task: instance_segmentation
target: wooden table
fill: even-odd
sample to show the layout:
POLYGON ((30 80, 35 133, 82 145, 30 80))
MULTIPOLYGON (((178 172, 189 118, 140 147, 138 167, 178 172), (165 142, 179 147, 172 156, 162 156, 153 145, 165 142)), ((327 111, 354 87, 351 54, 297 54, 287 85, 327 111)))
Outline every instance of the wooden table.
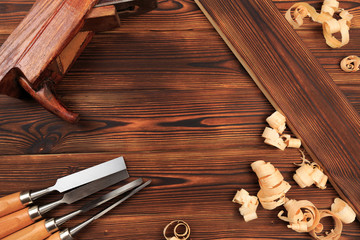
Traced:
MULTIPOLYGON (((272 107, 192 0, 160 0, 158 9, 146 15, 122 20, 122 27, 113 31, 96 35, 93 40, 57 89, 62 99, 72 110, 81 114, 81 121, 75 125, 66 123, 46 111, 33 101, 25 101, 0 95, 0 196, 24 189, 47 187, 57 178, 86 167, 123 155, 132 178, 141 177, 154 180, 152 185, 77 235, 79 239, 162 239, 162 228, 173 219, 183 219, 191 225, 193 239, 310 239, 309 235, 297 233, 286 228, 286 224, 276 217, 279 210, 271 211, 258 208, 258 219, 245 224, 238 211, 239 205, 230 202, 237 189, 244 188, 254 195, 259 189, 256 176, 251 170, 250 163, 260 159, 272 162, 283 174, 292 187, 287 196, 294 199, 306 199, 311 201, 319 208, 329 208, 337 194, 330 184, 325 191, 312 187, 301 190, 291 178, 296 168, 292 163, 300 161, 300 153, 295 148, 281 151, 264 144, 261 134, 266 125, 265 118, 273 112, 272 107)), ((297 32, 358 111, 360 111, 360 72, 348 74, 340 70, 339 61, 349 54, 360 55, 360 1, 341 1, 341 6, 355 15, 349 44, 341 49, 331 50, 324 42, 320 25, 308 22, 297 32)), ((34 0, 12 1, 0 0, 0 43, 4 41, 30 8, 34 0)), ((359 222, 344 226, 343 239, 360 239, 359 222)), ((50 216, 58 216, 82 205, 86 200, 51 212, 50 216)), ((296 1, 274 1, 282 13, 296 1)), ((95 213, 96 209, 69 222, 66 226, 73 226, 95 213)), ((319 9, 322 1, 308 1, 319 9)), ((48 199, 57 199, 55 194, 48 199)))

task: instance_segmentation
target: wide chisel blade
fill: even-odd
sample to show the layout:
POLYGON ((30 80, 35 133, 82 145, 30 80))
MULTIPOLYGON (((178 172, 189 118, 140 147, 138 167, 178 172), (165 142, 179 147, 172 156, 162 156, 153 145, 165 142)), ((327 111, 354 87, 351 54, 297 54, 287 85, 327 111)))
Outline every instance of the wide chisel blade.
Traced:
POLYGON ((127 168, 126 167, 123 157, 119 157, 114 159, 92 167, 86 169, 79 172, 74 173, 58 179, 55 185, 46 189, 32 193, 31 192, 31 196, 32 200, 36 199, 41 196, 49 192, 56 191, 62 193, 88 183, 104 177, 123 170, 127 168))
POLYGON ((60 192, 64 192, 77 187, 96 180, 112 174, 122 170, 126 169, 126 166, 123 157, 118 158, 114 159, 87 169, 58 179, 56 183, 53 187, 49 188, 60 192))

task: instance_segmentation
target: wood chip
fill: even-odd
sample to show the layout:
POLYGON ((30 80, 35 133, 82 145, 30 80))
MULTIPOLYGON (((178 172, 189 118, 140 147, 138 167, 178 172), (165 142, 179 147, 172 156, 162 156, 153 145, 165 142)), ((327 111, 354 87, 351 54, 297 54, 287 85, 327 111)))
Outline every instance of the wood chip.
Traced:
POLYGON ((280 134, 284 131, 286 127, 285 122, 286 124, 286 118, 280 112, 276 111, 266 119, 266 121, 269 125, 270 127, 274 129, 280 134))
POLYGON ((343 71, 348 72, 355 72, 359 70, 360 68, 360 59, 359 57, 354 55, 349 55, 351 56, 346 57, 341 61, 340 66, 343 71))
POLYGON ((250 196, 248 192, 244 189, 240 189, 242 190, 238 191, 232 201, 234 202, 242 205, 239 209, 240 214, 244 217, 245 222, 248 222, 257 218, 256 210, 258 206, 259 202, 257 197, 255 196, 250 196))
POLYGON ((329 46, 332 48, 339 48, 347 44, 350 38, 349 33, 351 22, 353 17, 348 11, 339 9, 339 2, 336 0, 325 0, 323 3, 320 14, 315 10, 315 8, 308 4, 303 2, 294 4, 291 8, 289 8, 285 15, 285 17, 290 24, 295 28, 299 28, 303 23, 303 19, 309 16, 314 21, 322 24, 323 28, 323 34, 327 44, 329 46), (336 39, 333 34, 340 32, 341 36, 341 40, 336 39), (338 20, 333 17, 333 15, 338 12, 341 19, 338 20))
POLYGON ((355 221, 356 215, 354 211, 346 202, 339 198, 335 198, 334 202, 331 206, 331 211, 337 215, 341 220, 343 223, 348 224, 353 223, 351 222, 355 221))
POLYGON ((323 226, 320 222, 316 228, 309 232, 310 235, 316 239, 327 240, 335 240, 340 239, 340 238, 342 231, 343 226, 342 222, 339 217, 335 214, 328 210, 320 210, 320 220, 326 217, 332 217, 334 220, 334 227, 330 232, 326 233, 326 236, 318 235, 322 232, 323 228, 323 226))
POLYGON ((288 228, 290 228, 298 232, 309 232, 316 228, 319 223, 320 219, 320 215, 319 211, 310 201, 304 200, 297 201, 295 200, 289 200, 283 205, 287 211, 287 217, 282 216, 284 210, 279 212, 278 216, 281 220, 289 222, 288 228))
POLYGON ((255 172, 259 179, 260 190, 257 195, 261 204, 264 209, 270 210, 274 209, 279 206, 283 205, 285 203, 286 199, 285 193, 288 192, 291 186, 284 179, 282 175, 279 170, 274 167, 271 163, 267 163, 261 160, 254 162, 251 165, 254 172, 255 172))
POLYGON ((285 145, 286 143, 287 147, 294 148, 300 148, 301 146, 301 141, 300 139, 292 138, 288 139, 290 140, 285 141, 285 145))
POLYGON ((270 127, 266 127, 263 132, 262 137, 265 138, 264 143, 276 147, 281 150, 285 150, 286 147, 296 148, 300 148, 301 144, 301 140, 299 139, 293 138, 288 134, 282 134, 285 129, 286 129, 286 118, 280 112, 276 111, 266 119, 267 123, 271 126, 270 127), (280 136, 281 133, 282 135, 280 136))
POLYGON ((166 240, 187 240, 190 236, 190 228, 188 224, 184 221, 182 220, 175 220, 171 222, 164 228, 163 233, 164 236, 166 240), (169 232, 175 236, 170 237, 166 236, 170 233, 169 232))
POLYGON ((294 165, 300 166, 296 171, 296 172, 293 176, 293 178, 296 182, 302 188, 308 187, 314 184, 321 189, 325 189, 328 178, 323 172, 323 171, 318 164, 310 162, 310 161, 306 159, 304 154, 301 150, 302 156, 302 163, 300 164, 296 164, 294 165))

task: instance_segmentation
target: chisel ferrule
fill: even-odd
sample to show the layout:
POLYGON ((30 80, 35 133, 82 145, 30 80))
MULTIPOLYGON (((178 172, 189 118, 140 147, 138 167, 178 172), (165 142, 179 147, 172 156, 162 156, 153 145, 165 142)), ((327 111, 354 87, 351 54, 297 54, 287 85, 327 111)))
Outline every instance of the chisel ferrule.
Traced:
POLYGON ((57 226, 54 218, 50 219, 49 219, 45 221, 45 226, 46 230, 50 233, 52 233, 58 230, 58 226, 57 226))
POLYGON ((70 233, 69 229, 66 229, 60 232, 60 239, 63 240, 74 240, 74 239, 70 233))
POLYGON ((26 206, 27 205, 31 204, 33 202, 30 194, 30 191, 24 191, 20 193, 20 200, 22 204, 26 206))
POLYGON ((42 217, 38 206, 33 206, 29 208, 28 212, 31 219, 35 221, 41 218, 42 217))

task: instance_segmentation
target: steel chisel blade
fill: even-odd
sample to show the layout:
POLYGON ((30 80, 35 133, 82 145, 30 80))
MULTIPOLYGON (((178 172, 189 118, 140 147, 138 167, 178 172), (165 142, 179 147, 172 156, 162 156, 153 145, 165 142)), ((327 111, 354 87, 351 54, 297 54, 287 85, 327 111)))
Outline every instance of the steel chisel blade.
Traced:
POLYGON ((127 170, 124 170, 119 172, 95 181, 80 187, 65 194, 64 193, 63 199, 63 203, 71 204, 77 201, 93 194, 112 185, 121 181, 129 177, 127 170))
POLYGON ((120 157, 106 162, 86 169, 64 177, 58 179, 56 183, 53 187, 50 187, 51 191, 55 190, 61 193, 88 183, 104 177, 120 171, 126 169, 126 166, 123 157, 120 157))

